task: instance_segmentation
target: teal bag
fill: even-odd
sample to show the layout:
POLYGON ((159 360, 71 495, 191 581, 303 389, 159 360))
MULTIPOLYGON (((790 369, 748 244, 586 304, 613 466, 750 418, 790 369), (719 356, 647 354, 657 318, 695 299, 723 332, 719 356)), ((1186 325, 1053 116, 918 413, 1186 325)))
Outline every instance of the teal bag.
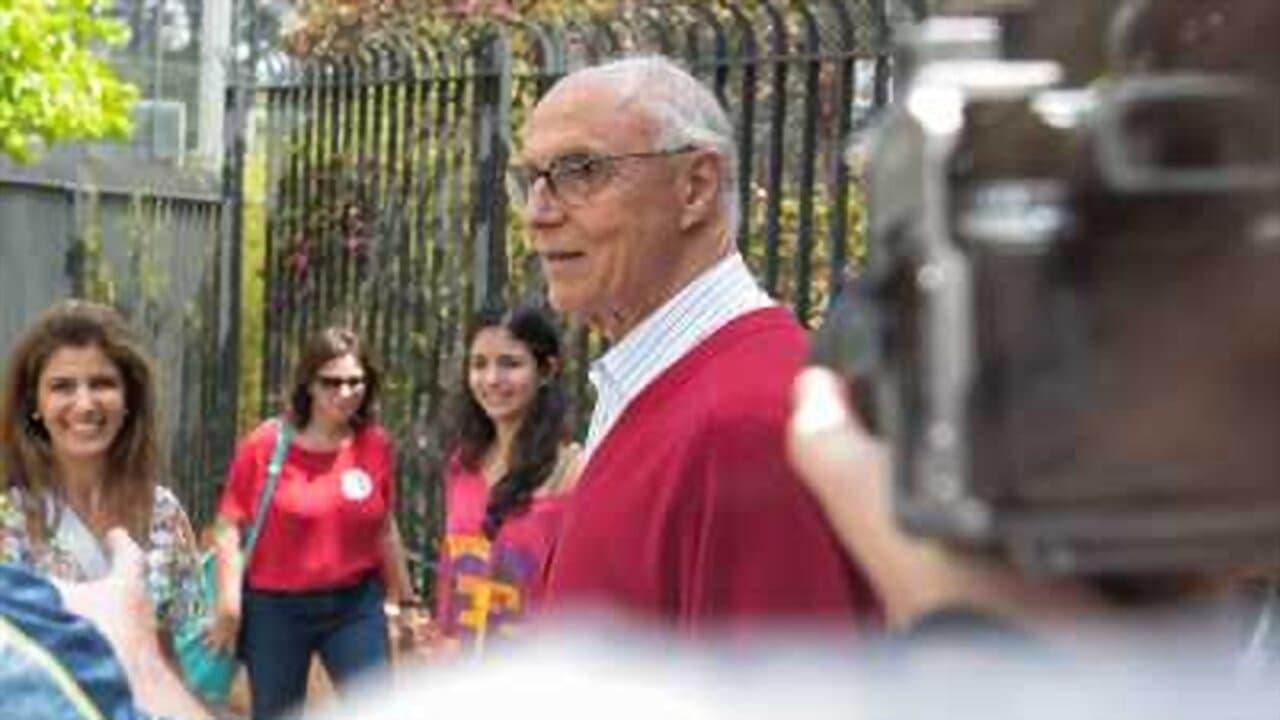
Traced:
MULTIPOLYGON (((186 617, 174 633, 174 646, 186 686, 206 702, 216 705, 225 705, 240 662, 234 656, 209 649, 204 642, 205 631, 211 622, 217 598, 215 553, 208 551, 202 555, 200 563, 199 591, 201 605, 206 614, 186 617)), ((267 480, 255 514, 255 518, 244 544, 244 566, 246 571, 268 510, 295 430, 289 423, 281 421, 276 442, 267 472, 267 480)))

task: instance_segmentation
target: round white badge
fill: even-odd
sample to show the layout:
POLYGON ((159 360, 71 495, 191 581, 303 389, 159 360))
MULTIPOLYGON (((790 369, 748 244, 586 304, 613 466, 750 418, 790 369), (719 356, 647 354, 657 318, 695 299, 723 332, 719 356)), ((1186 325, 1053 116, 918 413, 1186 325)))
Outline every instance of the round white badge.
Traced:
POLYGON ((369 497, 373 490, 372 478, 361 468, 352 468, 343 472, 341 476, 341 488, 344 498, 353 501, 361 501, 369 497))

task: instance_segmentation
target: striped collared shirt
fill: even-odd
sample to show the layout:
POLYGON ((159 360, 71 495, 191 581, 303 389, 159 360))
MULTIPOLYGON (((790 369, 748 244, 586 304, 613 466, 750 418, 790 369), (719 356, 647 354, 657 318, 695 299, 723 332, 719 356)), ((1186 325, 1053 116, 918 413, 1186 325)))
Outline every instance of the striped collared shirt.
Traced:
POLYGON ((628 405, 655 379, 717 330, 744 314, 776 304, 754 279, 740 254, 735 252, 705 271, 627 334, 591 366, 589 376, 597 395, 584 451, 584 461, 599 446, 628 405))

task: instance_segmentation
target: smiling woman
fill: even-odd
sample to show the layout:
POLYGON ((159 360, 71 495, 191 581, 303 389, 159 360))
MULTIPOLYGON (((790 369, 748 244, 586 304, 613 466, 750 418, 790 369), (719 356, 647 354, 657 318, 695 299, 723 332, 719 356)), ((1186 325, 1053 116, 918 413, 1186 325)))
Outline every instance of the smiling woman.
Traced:
POLYGON ((103 539, 109 529, 122 526, 147 553, 149 591, 157 612, 163 642, 197 607, 197 557, 195 537, 181 505, 171 492, 159 484, 154 373, 150 361, 121 317, 108 307, 81 301, 66 301, 49 308, 27 329, 10 355, 0 418, 0 562, 25 565, 54 578, 72 581, 94 580, 108 571, 103 539))
POLYGON ((64 466, 91 466, 103 459, 123 424, 126 413, 123 378, 115 364, 96 344, 83 347, 60 347, 50 355, 38 380, 37 395, 37 415, 43 419, 54 457, 64 466))
POLYGON ((312 337, 302 351, 282 419, 265 422, 241 441, 218 510, 218 604, 214 621, 206 636, 209 646, 223 651, 238 647, 248 669, 254 718, 277 718, 305 700, 311 656, 316 653, 341 691, 358 675, 386 667, 390 653, 384 598, 392 605, 416 604, 394 515, 396 483, 394 449, 376 417, 381 374, 354 331, 331 326, 312 337), (241 538, 254 534, 259 514, 263 519, 251 550, 242 550, 241 538), (291 441, 285 427, 298 431, 291 441))
POLYGON ((523 306, 510 312, 495 307, 480 312, 470 339, 464 385, 456 398, 453 454, 445 473, 446 529, 437 581, 437 618, 446 639, 479 653, 490 638, 510 635, 530 607, 538 604, 544 567, 561 522, 564 500, 575 479, 579 447, 569 441, 565 426, 566 398, 559 382, 560 346, 557 330, 539 310, 523 306))

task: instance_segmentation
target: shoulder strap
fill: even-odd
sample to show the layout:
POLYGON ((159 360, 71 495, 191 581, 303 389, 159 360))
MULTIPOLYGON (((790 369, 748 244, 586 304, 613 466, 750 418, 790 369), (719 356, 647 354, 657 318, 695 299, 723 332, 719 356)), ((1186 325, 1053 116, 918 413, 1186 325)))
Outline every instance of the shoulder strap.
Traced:
POLYGON ((244 543, 244 564, 248 565, 271 503, 284 463, 295 432, 292 424, 282 419, 278 423, 277 437, 267 471, 266 483, 258 504, 254 520, 244 543))

